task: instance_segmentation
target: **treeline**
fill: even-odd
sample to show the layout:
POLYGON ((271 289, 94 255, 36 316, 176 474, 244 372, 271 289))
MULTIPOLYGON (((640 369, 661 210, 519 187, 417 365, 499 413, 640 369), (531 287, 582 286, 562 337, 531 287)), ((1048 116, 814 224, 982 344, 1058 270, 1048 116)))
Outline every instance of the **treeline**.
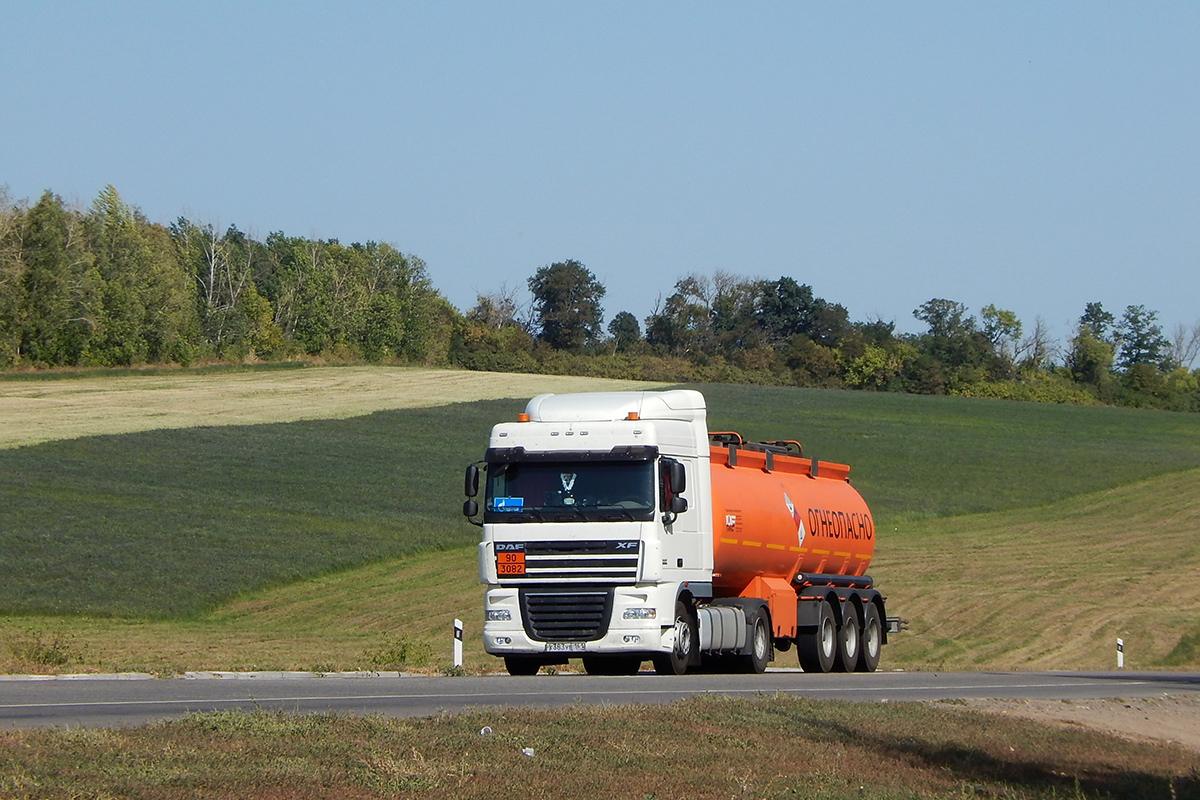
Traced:
POLYGON ((32 207, 6 201, 0 214, 0 366, 122 366, 159 363, 189 364, 203 360, 283 359, 301 355, 446 364, 457 313, 431 285, 424 262, 383 243, 349 244, 272 234, 260 243, 234 227, 222 232, 181 218, 167 228, 148 221, 109 185, 86 212, 68 209, 59 197, 47 191, 32 207))
POLYGON ((812 288, 786 276, 773 280, 750 279, 726 273, 683 276, 642 325, 628 312, 617 313, 602 332, 600 306, 605 289, 583 265, 571 260, 541 268, 527 283, 532 301, 523 308, 512 289, 481 296, 465 317, 468 365, 476 368, 614 375, 655 379, 767 384, 988 397, 1062 403, 1119 405, 1200 412, 1200 371, 1190 369, 1200 349, 1200 324, 1176 330, 1172 340, 1164 336, 1155 312, 1129 305, 1119 319, 1095 303, 1088 303, 1065 349, 1053 340, 1040 319, 1028 331, 1014 313, 988 304, 976 319, 962 303, 934 297, 912 312, 928 329, 919 335, 896 334, 894 323, 880 320, 852 321, 846 308, 815 295, 812 288))
POLYGON ((479 296, 474 307, 461 314, 433 286, 424 262, 383 243, 349 244, 272 234, 260 242, 233 227, 223 231, 181 218, 167 227, 150 222, 109 186, 86 211, 69 208, 50 191, 32 205, 0 196, 0 367, 100 366, 314 358, 462 366, 473 369, 591 375, 675 381, 729 382, 994 397, 1052 402, 1099 403, 1200 412, 1200 370, 1192 370, 1200 344, 1200 324, 1164 335, 1154 311, 1131 305, 1118 318, 1097 303, 1087 304, 1066 346, 1055 342, 1040 319, 1027 329, 1013 312, 988 305, 975 318, 962 303, 935 297, 912 312, 928 329, 918 335, 896 334, 894 322, 851 320, 846 307, 816 296, 811 287, 786 276, 771 281, 728 274, 683 276, 644 321, 623 310, 604 325, 604 286, 577 260, 540 267, 526 282, 527 292, 504 288, 479 296))

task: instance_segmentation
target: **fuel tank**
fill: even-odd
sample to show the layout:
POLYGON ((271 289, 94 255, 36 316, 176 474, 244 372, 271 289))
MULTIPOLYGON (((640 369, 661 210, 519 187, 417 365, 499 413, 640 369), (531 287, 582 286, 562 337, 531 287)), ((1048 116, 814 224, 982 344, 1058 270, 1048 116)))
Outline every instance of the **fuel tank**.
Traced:
MULTIPOLYGON (((744 445, 738 436, 736 441, 725 441, 710 447, 713 511, 714 587, 737 592, 759 576, 793 582, 797 575, 864 576, 873 554, 875 531, 872 516, 862 496, 849 484, 849 466, 801 457, 798 444, 793 448, 744 445)), ((721 434, 727 439, 737 434, 721 434)))

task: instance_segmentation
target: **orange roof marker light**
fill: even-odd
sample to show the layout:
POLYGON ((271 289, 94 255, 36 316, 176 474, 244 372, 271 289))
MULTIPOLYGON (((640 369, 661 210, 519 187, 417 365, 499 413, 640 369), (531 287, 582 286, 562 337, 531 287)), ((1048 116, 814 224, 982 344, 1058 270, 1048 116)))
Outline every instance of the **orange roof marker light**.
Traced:
POLYGON ((626 419, 630 421, 635 421, 639 419, 639 415, 637 411, 629 411, 627 415, 626 419))
POLYGON ((517 422, 530 422, 530 415, 525 412, 520 412, 517 416, 517 422))

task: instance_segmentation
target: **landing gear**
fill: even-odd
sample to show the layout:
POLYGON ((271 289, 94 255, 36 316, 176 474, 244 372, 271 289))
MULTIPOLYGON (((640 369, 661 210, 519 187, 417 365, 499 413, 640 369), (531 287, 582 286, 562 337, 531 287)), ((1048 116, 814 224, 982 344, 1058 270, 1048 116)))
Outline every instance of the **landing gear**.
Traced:
POLYGON ((677 600, 675 607, 674 636, 674 645, 670 653, 654 655, 653 660, 656 673, 679 675, 685 674, 692 659, 695 649, 698 645, 698 625, 695 614, 689 605, 682 600, 677 600))

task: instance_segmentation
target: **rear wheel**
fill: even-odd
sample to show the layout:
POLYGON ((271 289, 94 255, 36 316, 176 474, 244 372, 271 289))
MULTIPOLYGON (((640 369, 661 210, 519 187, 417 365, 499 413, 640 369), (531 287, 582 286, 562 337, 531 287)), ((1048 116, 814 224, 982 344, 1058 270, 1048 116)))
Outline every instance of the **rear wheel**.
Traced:
POLYGON ((867 605, 864 612, 864 621, 861 633, 861 645, 856 670, 860 672, 873 672, 877 669, 880 657, 883 636, 881 618, 877 607, 873 603, 867 605))
POLYGON ((696 618, 690 606, 682 600, 677 600, 675 608, 674 635, 674 642, 671 652, 656 654, 653 659, 655 670, 658 674, 667 674, 684 675, 692 659, 693 652, 698 645, 698 634, 696 618))
POLYGON ((833 667, 836 672, 851 672, 856 670, 859 659, 859 653, 861 646, 861 629, 856 610, 853 604, 847 603, 844 608, 842 625, 838 632, 838 652, 833 667))
POLYGON ((738 656, 738 664, 741 672, 760 674, 765 671, 771 655, 771 640, 767 613, 761 608, 753 614, 748 622, 750 633, 750 654, 738 656))
POLYGON ((515 676, 528 676, 537 674, 540 668, 541 664, 537 659, 517 656, 506 656, 504 659, 506 669, 509 674, 515 676))
POLYGON ((826 673, 832 669, 837 652, 837 633, 835 619, 829 601, 821 600, 818 606, 818 619, 815 631, 802 634, 797 637, 798 660, 804 671, 826 673))

